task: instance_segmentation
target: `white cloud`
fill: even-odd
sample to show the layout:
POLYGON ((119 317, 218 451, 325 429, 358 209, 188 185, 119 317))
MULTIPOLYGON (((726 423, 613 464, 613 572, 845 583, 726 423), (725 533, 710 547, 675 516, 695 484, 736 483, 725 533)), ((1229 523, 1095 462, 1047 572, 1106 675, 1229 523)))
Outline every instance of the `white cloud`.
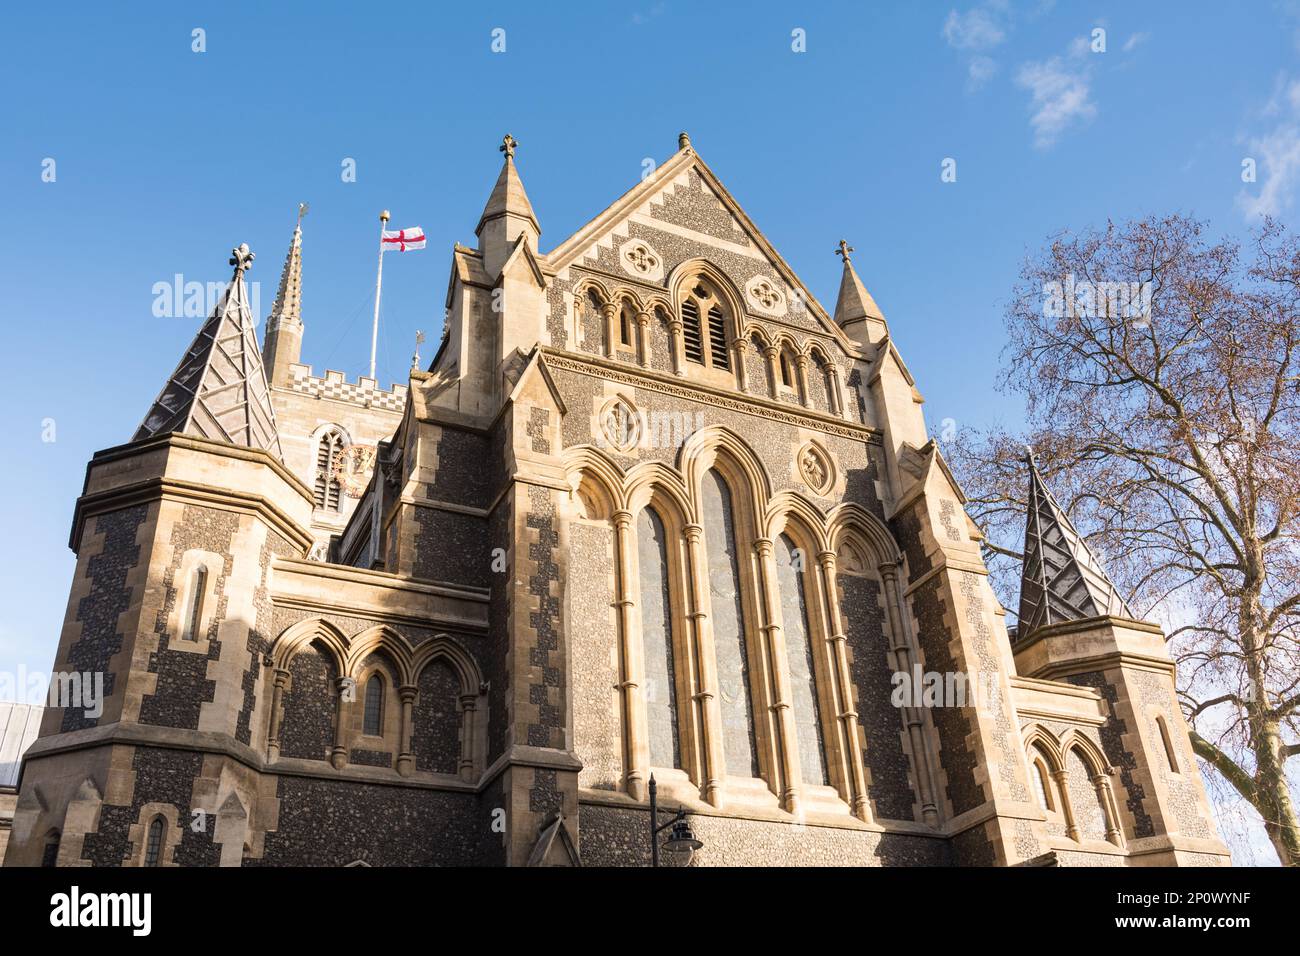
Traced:
POLYGON ((1122 51, 1126 53, 1130 52, 1148 39, 1149 34, 1143 32, 1139 32, 1128 37, 1122 47, 1122 51))
POLYGON ((996 73, 999 65, 992 58, 985 56, 978 56, 969 61, 967 90, 973 91, 977 90, 987 83, 996 73))
POLYGON ((1300 80, 1279 76, 1271 96, 1258 115, 1271 121, 1271 128, 1247 138, 1247 156, 1255 161, 1257 174, 1261 178, 1258 186, 1251 184, 1242 189, 1236 197, 1237 206, 1247 218, 1279 215, 1292 205, 1300 178, 1300 80))
POLYGON ((991 3, 975 7, 960 15, 955 9, 950 11, 943 27, 942 34, 951 47, 962 50, 987 50, 1000 44, 1005 38, 1003 23, 1006 6, 1001 3, 991 3))
POLYGON ((961 14, 956 9, 950 10, 940 33, 949 46, 969 54, 967 92, 973 92, 984 86, 998 72, 998 64, 988 53, 1005 41, 1010 22, 1011 11, 1007 0, 987 0, 961 14))
POLYGON ((1081 56, 1076 54, 1069 58, 1057 56, 1041 62, 1030 62, 1023 65, 1016 76, 1016 84, 1030 92, 1031 125, 1035 135, 1035 146, 1041 149, 1049 148, 1073 125, 1091 120, 1097 114, 1097 108, 1090 98, 1090 77, 1085 54, 1081 56))

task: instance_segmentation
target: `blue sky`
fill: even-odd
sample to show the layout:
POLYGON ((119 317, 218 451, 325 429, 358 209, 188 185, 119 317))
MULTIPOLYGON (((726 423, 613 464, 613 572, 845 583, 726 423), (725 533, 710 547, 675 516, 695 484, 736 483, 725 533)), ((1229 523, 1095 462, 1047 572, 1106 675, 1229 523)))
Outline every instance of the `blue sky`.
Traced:
POLYGON ((0 371, 9 391, 0 418, 11 452, 5 499, 0 668, 49 669, 65 607, 74 558, 66 546, 72 508, 93 450, 127 441, 200 320, 154 317, 155 282, 225 280, 230 246, 243 240, 255 250, 263 318, 269 310, 299 201, 312 204, 304 225, 304 362, 358 376, 367 366, 378 210, 392 209, 394 226, 424 226, 430 248, 390 258, 385 274, 379 379, 402 380, 417 327, 436 344, 452 242, 474 243, 473 228, 499 168, 498 142, 507 130, 519 140, 518 164, 550 249, 638 180, 644 160, 670 156, 682 131, 819 298, 833 306, 840 272, 834 244, 845 237, 925 396, 931 428, 1019 421, 1019 402, 995 392, 1003 309, 1023 257, 1054 231, 1156 212, 1185 211, 1210 219, 1213 232, 1241 233, 1262 212, 1289 213, 1300 168, 1299 9, 1296 4, 1085 3, 709 4, 648 0, 638 4, 199 4, 65 5, 57 16, 27 4, 7 11, 0 52, 5 101, 0 146, 0 253, 5 291, 0 371), (1256 159, 1257 182, 1242 183, 1242 159, 1256 159), (956 160, 956 182, 940 181, 944 159, 956 160), (344 160, 356 161, 356 182, 342 180, 344 160), (193 30, 205 30, 206 51, 194 52, 193 30), (504 52, 493 52, 495 30, 504 30, 504 52))

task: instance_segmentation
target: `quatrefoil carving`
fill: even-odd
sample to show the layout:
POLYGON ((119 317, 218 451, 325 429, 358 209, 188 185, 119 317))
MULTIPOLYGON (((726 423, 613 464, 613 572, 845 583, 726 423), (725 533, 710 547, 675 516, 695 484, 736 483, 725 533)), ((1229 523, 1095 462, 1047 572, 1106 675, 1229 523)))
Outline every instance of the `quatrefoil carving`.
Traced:
POLYGON ((631 239, 618 249, 618 261, 620 266, 626 273, 644 281, 655 282, 663 277, 663 257, 645 241, 638 239, 631 239))
POLYGON ((785 295, 779 287, 765 277, 759 276, 751 280, 746 287, 747 297, 749 301, 757 310, 771 314, 781 314, 785 312, 785 295))

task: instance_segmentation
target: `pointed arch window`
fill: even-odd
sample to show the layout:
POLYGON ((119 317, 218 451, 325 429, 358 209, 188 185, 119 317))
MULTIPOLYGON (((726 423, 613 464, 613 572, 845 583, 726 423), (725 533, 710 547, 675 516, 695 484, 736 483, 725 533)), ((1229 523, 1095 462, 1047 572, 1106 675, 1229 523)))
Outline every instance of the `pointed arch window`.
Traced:
POLYGON ((634 341, 633 336, 633 330, 635 326, 635 311, 629 302, 624 301, 621 306, 619 314, 618 336, 619 346, 627 348, 632 347, 634 341))
POLYGON ((815 670, 804 581, 808 556, 783 533, 777 542, 776 553, 777 577, 781 596, 783 629, 787 652, 787 665, 797 741, 801 777, 804 783, 828 784, 827 767, 817 694, 815 670))
POLYGON ((794 378, 793 364, 791 360, 789 351, 783 347, 780 353, 779 359, 781 383, 785 388, 793 388, 794 378))
POLYGON ((159 815, 154 817, 149 825, 146 842, 146 849, 143 864, 147 867, 155 867, 159 866, 164 845, 165 819, 159 815))
POLYGON ((711 469, 702 481, 702 511, 718 675, 718 684, 723 730, 723 746, 727 774, 756 778, 759 774, 753 718, 748 656, 732 495, 724 479, 711 469))
POLYGON ((1051 794, 1051 785, 1048 778, 1048 772, 1042 757, 1036 757, 1032 762, 1040 807, 1045 811, 1050 812, 1055 810, 1051 794))
POLYGON ((692 284, 683 295, 681 306, 684 351, 687 361, 725 371, 730 371, 730 347, 727 334, 727 313, 723 306, 721 297, 711 285, 701 279, 692 284))
POLYGON ((341 486, 338 476, 338 468, 344 447, 344 436, 340 430, 332 429, 321 435, 317 451, 317 468, 314 489, 316 508, 329 511, 338 511, 340 507, 341 486))
POLYGON ((191 576, 189 595, 189 603, 184 622, 183 640, 190 641, 198 641, 200 637, 200 630, 207 587, 208 571, 206 565, 200 564, 194 570, 191 576))
POLYGON ((383 682, 378 674, 373 674, 367 682, 365 694, 364 707, 363 733, 368 736, 382 736, 383 728, 383 699, 384 693, 383 682))
POLYGON ((645 702, 647 713, 649 756, 651 767, 681 767, 669 581, 667 539, 663 522, 653 508, 647 507, 640 514, 637 524, 637 536, 640 583, 642 640, 645 674, 645 702))

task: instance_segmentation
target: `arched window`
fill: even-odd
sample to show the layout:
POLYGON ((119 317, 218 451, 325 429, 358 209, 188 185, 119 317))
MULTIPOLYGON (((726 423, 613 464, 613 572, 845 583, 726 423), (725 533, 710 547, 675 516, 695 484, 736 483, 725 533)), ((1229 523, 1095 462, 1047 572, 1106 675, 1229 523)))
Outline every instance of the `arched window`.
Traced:
POLYGON ((327 511, 338 511, 340 507, 340 498, 341 488, 337 472, 344 446, 344 438, 342 432, 336 429, 331 429, 323 434, 320 439, 317 452, 317 470, 314 489, 316 507, 327 511))
POLYGON ((787 348, 781 348, 779 359, 781 382, 782 386, 789 388, 793 388, 795 379, 792 359, 787 348))
POLYGON ((816 688, 814 659, 810 637, 804 579, 807 556, 785 535, 781 535, 775 550, 778 583, 781 597, 783 629, 787 651, 787 663, 800 762, 801 778, 806 783, 827 784, 828 778, 816 688))
POLYGON ((42 856, 41 866, 48 868, 57 866, 57 861, 60 844, 60 833, 56 828, 47 833, 43 849, 42 856))
POLYGON ((208 571, 205 565, 200 564, 192 572, 188 599, 189 603, 184 622, 183 640, 196 641, 200 639, 200 629, 207 585, 208 571))
POLYGON ((1180 773, 1176 751, 1167 724, 1163 715, 1156 715, 1156 721, 1162 741, 1170 771, 1174 773, 1180 773))
POLYGON ((684 350, 687 361, 722 370, 730 370, 730 354, 726 328, 726 315, 720 295, 705 281, 699 279, 684 293, 681 305, 684 350))
POLYGON ((162 815, 153 817, 148 829, 144 859, 144 867, 158 867, 160 861, 164 844, 164 830, 166 823, 162 815))
POLYGON ((632 347, 634 341, 633 336, 633 330, 635 326, 635 311, 630 303, 625 301, 621 307, 619 315, 619 345, 623 347, 632 347))
POLYGON ((363 733, 368 736, 382 736, 383 728, 383 682, 378 674, 374 674, 367 680, 364 704, 364 712, 363 733))
POLYGON ((703 478, 701 507, 708 564, 708 577, 716 652, 726 772, 735 776, 759 777, 751 702, 751 694, 734 513, 730 490, 718 472, 711 470, 703 478))
POLYGON ((665 528, 658 514, 647 506, 638 517, 637 532, 641 605, 641 627, 645 672, 645 704, 647 712, 650 765, 656 767, 679 767, 681 763, 678 730, 667 547, 665 528))
POLYGON ((1051 794, 1051 784, 1049 780, 1048 771, 1043 759, 1037 755, 1032 762, 1040 807, 1044 810, 1050 812, 1056 810, 1051 794))

